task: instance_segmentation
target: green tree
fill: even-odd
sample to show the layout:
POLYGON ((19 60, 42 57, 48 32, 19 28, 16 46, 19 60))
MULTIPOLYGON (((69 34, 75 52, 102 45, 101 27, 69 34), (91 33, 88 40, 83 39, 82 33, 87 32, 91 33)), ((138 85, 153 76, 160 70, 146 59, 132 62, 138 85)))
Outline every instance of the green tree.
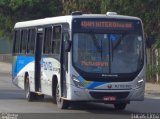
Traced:
POLYGON ((101 0, 66 0, 65 2, 64 0, 63 7, 63 14, 69 14, 74 11, 82 11, 84 13, 100 13, 100 10, 101 0))
POLYGON ((102 0, 101 5, 101 13, 106 13, 106 11, 114 11, 119 13, 120 14, 127 15, 136 16, 141 18, 144 24, 145 32, 150 35, 154 35, 158 36, 158 35, 160 31, 160 1, 158 0, 102 0))
POLYGON ((63 7, 62 6, 62 1, 58 0, 22 0, 1 0, 0 3, 0 18, 1 16, 0 25, 0 35, 3 37, 8 36, 12 36, 10 35, 13 27, 16 22, 21 21, 35 19, 40 19, 40 18, 56 16, 62 14, 63 7))

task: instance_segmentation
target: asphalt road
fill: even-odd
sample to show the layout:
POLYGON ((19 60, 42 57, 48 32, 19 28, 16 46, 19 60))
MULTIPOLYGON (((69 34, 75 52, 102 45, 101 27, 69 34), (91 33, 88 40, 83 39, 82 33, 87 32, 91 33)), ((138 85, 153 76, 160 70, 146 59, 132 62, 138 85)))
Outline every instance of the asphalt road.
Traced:
MULTIPOLYGON (((11 118, 11 117, 15 117, 15 119, 21 119, 28 118, 26 119, 33 118, 38 119, 45 118, 47 119, 55 117, 56 118, 62 118, 67 119, 65 118, 80 119, 86 118, 88 119, 93 118, 91 119, 104 118, 122 118, 122 119, 126 118, 130 118, 130 119, 135 118, 137 117, 133 117, 138 113, 140 114, 137 116, 145 116, 147 114, 146 113, 151 114, 159 113, 158 118, 156 114, 156 118, 160 119, 160 97, 158 96, 150 95, 146 95, 145 100, 141 102, 131 102, 124 111, 116 111, 112 105, 95 103, 81 103, 72 105, 69 109, 63 110, 57 108, 56 104, 52 103, 52 97, 50 97, 46 96, 45 99, 33 102, 27 102, 25 99, 24 91, 23 91, 12 84, 12 82, 11 77, 9 73, 5 73, 0 71, 0 113, 1 113, 0 118, 5 119, 6 116, 11 118), (142 114, 144 113, 146 114, 144 115, 142 114)), ((3 68, 1 66, 0 70, 3 68)))

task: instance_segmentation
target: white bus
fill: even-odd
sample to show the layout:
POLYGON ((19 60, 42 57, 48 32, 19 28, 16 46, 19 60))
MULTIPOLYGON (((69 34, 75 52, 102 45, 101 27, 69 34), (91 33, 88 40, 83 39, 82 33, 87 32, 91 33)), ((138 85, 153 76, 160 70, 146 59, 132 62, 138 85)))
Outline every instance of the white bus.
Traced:
POLYGON ((116 109, 123 110, 130 101, 140 101, 144 100, 145 77, 146 63, 145 42, 142 22, 140 18, 128 16, 118 15, 115 13, 109 12, 106 14, 83 14, 80 12, 75 12, 70 15, 27 21, 16 23, 14 27, 13 53, 12 74, 13 83, 19 87, 25 90, 27 100, 31 101, 42 98, 46 95, 53 96, 53 101, 57 104, 58 108, 67 108, 72 102, 87 101, 99 102, 113 104, 116 109))

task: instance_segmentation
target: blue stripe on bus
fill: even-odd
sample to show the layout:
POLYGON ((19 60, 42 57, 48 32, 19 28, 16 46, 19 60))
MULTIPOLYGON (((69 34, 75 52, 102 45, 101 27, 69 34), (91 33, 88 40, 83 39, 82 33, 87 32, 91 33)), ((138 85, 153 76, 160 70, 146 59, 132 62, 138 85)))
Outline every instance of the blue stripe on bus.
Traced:
POLYGON ((32 56, 16 56, 14 63, 13 72, 14 72, 14 76, 15 76, 28 64, 33 61, 34 61, 34 57, 32 56))
POLYGON ((92 89, 97 88, 95 87, 108 83, 106 82, 102 82, 88 81, 83 78, 84 77, 79 76, 78 78, 80 82, 81 82, 86 86, 84 87, 88 89, 92 89))
POLYGON ((106 82, 93 82, 87 86, 87 89, 93 89, 101 85, 106 84, 106 82))

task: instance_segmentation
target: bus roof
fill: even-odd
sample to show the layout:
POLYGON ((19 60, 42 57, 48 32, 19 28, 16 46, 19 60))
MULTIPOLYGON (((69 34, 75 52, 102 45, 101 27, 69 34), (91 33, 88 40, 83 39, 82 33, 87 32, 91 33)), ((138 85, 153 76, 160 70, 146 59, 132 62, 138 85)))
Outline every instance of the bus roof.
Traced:
POLYGON ((80 15, 69 15, 63 16, 53 17, 40 19, 27 21, 19 22, 16 23, 14 27, 15 29, 18 28, 30 27, 44 25, 50 24, 63 23, 71 23, 72 21, 72 19, 77 18, 105 18, 120 19, 125 19, 140 20, 141 22, 141 19, 137 17, 130 16, 118 15, 114 15, 98 14, 84 14, 80 15))

